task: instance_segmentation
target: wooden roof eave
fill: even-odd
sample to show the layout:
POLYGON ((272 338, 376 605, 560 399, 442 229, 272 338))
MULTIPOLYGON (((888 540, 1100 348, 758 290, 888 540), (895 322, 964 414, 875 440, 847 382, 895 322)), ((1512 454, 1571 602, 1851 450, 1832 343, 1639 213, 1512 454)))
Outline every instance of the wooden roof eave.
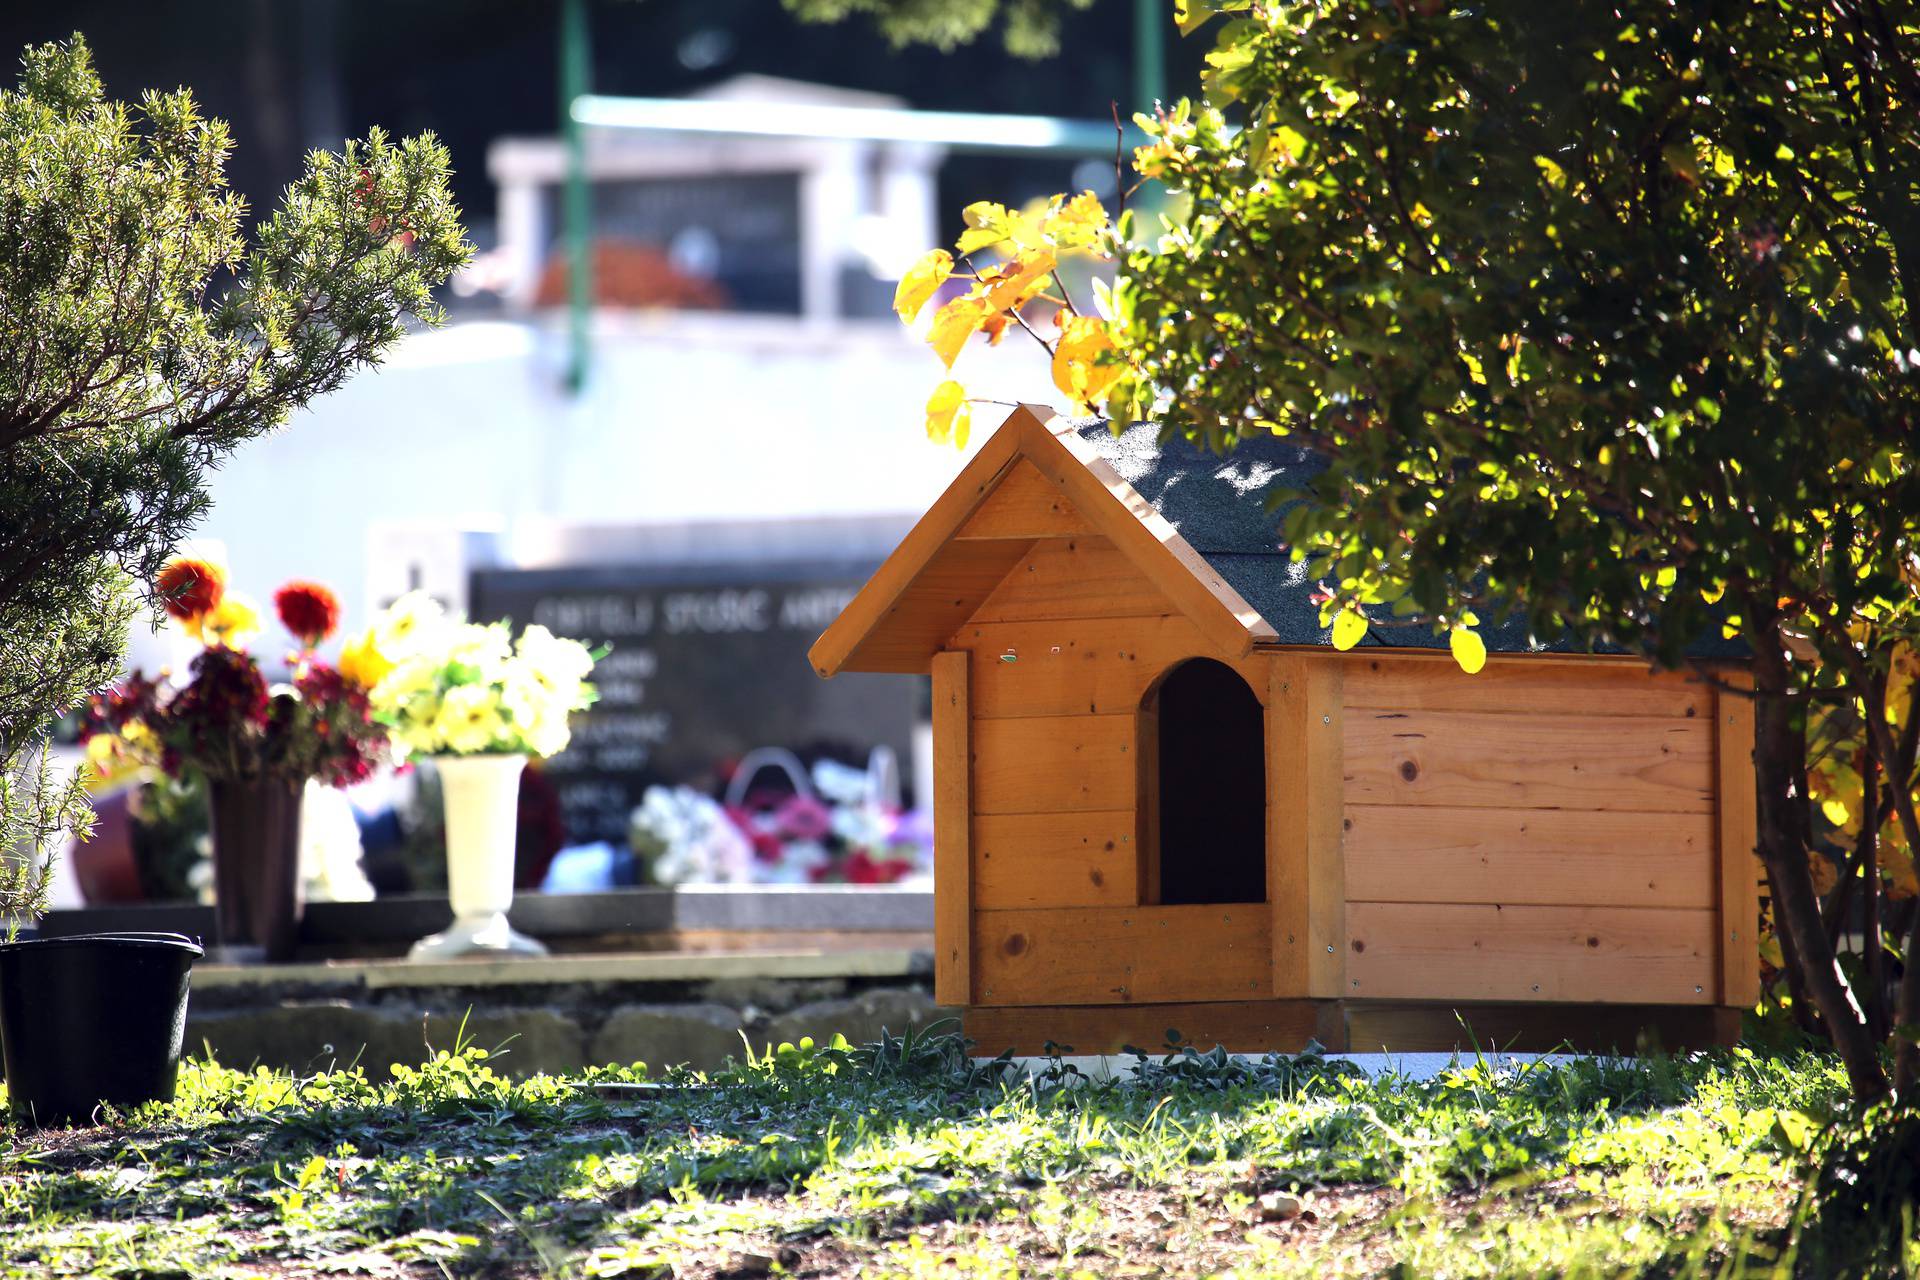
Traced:
POLYGON ((899 665, 865 665, 859 659, 861 650, 907 602, 910 589, 1023 456, 1063 491, 1069 499, 1220 651, 1244 658, 1257 643, 1271 643, 1276 637, 1270 626, 1205 561, 1158 512, 1083 441, 1045 407, 1021 405, 989 439, 810 649, 809 659, 818 674, 828 678, 844 670, 901 670, 899 665))
POLYGON ((1025 456, 1060 486, 1100 529, 1219 649, 1241 659, 1257 644, 1276 642, 1277 635, 1269 623, 1181 536, 1175 527, 1080 436, 1072 424, 1042 408, 1022 406, 1014 416, 1026 415, 1021 425, 1025 456))
POLYGON ((854 653, 897 607, 922 570, 991 493, 1018 456, 1019 434, 1002 426, 985 443, 811 647, 808 659, 818 674, 829 678, 843 670, 854 653))

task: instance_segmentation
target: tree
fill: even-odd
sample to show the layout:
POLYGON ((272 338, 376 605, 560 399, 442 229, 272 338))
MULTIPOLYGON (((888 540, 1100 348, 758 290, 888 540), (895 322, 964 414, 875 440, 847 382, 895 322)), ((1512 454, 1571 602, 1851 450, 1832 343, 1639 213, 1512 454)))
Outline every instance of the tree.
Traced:
POLYGON ((1089 9, 1094 0, 781 0, 786 8, 804 21, 831 23, 859 14, 869 19, 894 45, 927 44, 946 51, 974 41, 998 19, 1002 22, 1004 45, 1010 53, 1027 58, 1051 57, 1058 52, 1061 15, 1067 9, 1089 9))
MULTIPOLYGON (((1810 712, 1853 708, 1886 807, 1909 849, 1920 848, 1910 734, 1916 706, 1889 707, 1894 658, 1920 634, 1920 468, 1920 17, 1911 5, 1868 0, 1585 4, 1187 0, 1183 28, 1230 10, 1209 60, 1205 99, 1142 121, 1153 136, 1134 164, 1181 195, 1162 233, 1144 241, 1125 217, 1107 247, 1122 262, 1097 320, 1048 288, 1010 302, 1050 297, 1070 315, 1056 348, 1056 379, 1070 397, 1226 447, 1255 432, 1289 435, 1328 462, 1309 500, 1288 508, 1285 535, 1328 585, 1336 642, 1351 644, 1383 611, 1432 619, 1471 670, 1480 661, 1476 613, 1682 665, 1694 640, 1723 631, 1751 648, 1762 858, 1789 975, 1837 1047, 1863 1099, 1887 1093, 1878 1033, 1838 964, 1815 884, 1807 738, 1810 712)), ((935 316, 932 333, 943 352, 1008 322, 993 281, 1050 251, 1043 223, 974 205, 968 224, 1009 258, 935 316)), ((1906 963, 1891 1019, 1899 1090, 1920 1088, 1920 963, 1906 963)), ((1920 912, 1906 909, 1903 955, 1920 958, 1920 912)))
MULTIPOLYGON (((244 202, 223 186, 230 136, 224 122, 202 118, 189 92, 146 93, 135 106, 106 99, 83 39, 27 49, 17 89, 0 93, 0 849, 45 849, 62 830, 84 830, 88 814, 80 779, 56 783, 41 752, 50 720, 119 673, 126 627, 139 611, 138 591, 207 507, 204 477, 238 446, 284 423, 293 411, 375 361, 416 321, 437 322, 433 291, 471 254, 448 191, 448 153, 429 135, 394 143, 378 130, 335 155, 316 151, 278 209, 243 236, 244 202)), ((40 857, 0 870, 0 912, 34 909, 40 857)))

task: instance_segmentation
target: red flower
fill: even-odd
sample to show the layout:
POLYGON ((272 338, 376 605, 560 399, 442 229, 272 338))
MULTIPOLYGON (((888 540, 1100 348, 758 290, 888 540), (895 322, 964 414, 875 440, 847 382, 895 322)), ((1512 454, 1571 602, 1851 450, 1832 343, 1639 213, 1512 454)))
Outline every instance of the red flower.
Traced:
POLYGON ((336 594, 322 584, 296 579, 284 585, 274 595, 275 606, 284 627, 308 649, 314 648, 334 632, 340 620, 341 606, 336 594))
POLYGON ((210 561, 192 557, 174 557, 165 564, 155 580, 155 588, 167 612, 180 621, 189 622, 210 612, 220 604, 225 595, 226 577, 224 570, 210 561))
POLYGON ((874 859, 865 849, 856 849, 845 862, 843 869, 845 881, 850 884, 890 884, 898 881, 912 869, 912 863, 905 859, 874 859))

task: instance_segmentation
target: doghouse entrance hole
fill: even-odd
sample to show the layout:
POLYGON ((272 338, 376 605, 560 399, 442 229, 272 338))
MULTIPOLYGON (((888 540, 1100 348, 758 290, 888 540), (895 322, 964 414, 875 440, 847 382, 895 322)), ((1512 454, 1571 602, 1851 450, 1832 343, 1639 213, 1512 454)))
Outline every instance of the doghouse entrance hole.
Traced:
POLYGON ((1143 777, 1142 835, 1148 862, 1144 876, 1147 900, 1164 904, 1240 903, 1266 900, 1266 765, 1263 707, 1245 680, 1227 664, 1198 657, 1181 663, 1161 677, 1142 704, 1143 777))

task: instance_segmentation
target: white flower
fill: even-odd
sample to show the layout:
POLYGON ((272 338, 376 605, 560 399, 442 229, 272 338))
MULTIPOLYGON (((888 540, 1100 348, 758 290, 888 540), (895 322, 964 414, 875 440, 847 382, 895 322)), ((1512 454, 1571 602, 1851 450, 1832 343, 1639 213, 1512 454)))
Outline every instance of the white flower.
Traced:
POLYGON ((571 737, 566 715, 562 712, 523 722, 515 715, 515 727, 519 729, 527 747, 534 755, 544 758, 558 754, 568 746, 571 737))
POLYGON ((398 662, 408 657, 435 652, 444 648, 449 621, 439 603, 424 591, 416 590, 401 596, 376 620, 374 627, 374 647, 390 661, 398 662))
POLYGON ((517 656, 543 684, 555 687, 576 686, 585 680, 593 666, 593 656, 586 646, 575 640, 556 637, 544 626, 535 623, 524 630, 516 645, 517 656))
POLYGON ((433 658, 416 655, 403 660, 384 676, 372 692, 372 700, 377 707, 398 707, 420 693, 431 691, 437 686, 440 674, 440 664, 433 658))
POLYGON ((512 653, 511 641, 505 628, 500 626, 465 623, 452 629, 442 660, 447 664, 468 668, 477 673, 478 681, 485 683, 494 683, 502 678, 512 653))

